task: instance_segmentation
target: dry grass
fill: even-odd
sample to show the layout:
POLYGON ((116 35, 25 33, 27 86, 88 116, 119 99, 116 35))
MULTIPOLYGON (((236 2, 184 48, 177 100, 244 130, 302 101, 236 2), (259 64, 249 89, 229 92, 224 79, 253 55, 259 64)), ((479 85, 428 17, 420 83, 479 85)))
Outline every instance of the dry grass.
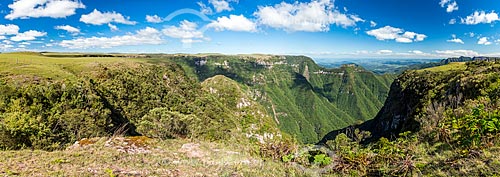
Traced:
POLYGON ((80 145, 70 146, 67 150, 50 152, 34 150, 0 151, 0 175, 5 176, 17 175, 22 176, 117 176, 255 176, 295 176, 296 170, 279 162, 265 161, 251 154, 247 148, 238 147, 234 145, 227 146, 221 143, 193 142, 186 140, 172 140, 160 141, 138 137, 127 138, 117 137, 115 138, 99 138, 81 141, 80 145))

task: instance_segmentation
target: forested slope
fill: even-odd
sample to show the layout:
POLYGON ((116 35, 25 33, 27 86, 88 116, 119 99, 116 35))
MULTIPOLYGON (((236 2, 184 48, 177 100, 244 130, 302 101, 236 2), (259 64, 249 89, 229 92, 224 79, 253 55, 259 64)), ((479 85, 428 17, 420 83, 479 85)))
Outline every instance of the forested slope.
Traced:
POLYGON ((396 76, 390 75, 376 75, 356 65, 346 65, 336 69, 326 69, 319 66, 310 58, 302 56, 243 55, 228 56, 213 54, 209 55, 159 55, 151 57, 174 61, 180 64, 189 73, 201 81, 216 75, 223 75, 250 87, 254 99, 266 107, 267 111, 273 116, 281 130, 295 136, 303 142, 313 143, 332 130, 337 129, 373 118, 382 106, 388 92, 390 84, 396 76))

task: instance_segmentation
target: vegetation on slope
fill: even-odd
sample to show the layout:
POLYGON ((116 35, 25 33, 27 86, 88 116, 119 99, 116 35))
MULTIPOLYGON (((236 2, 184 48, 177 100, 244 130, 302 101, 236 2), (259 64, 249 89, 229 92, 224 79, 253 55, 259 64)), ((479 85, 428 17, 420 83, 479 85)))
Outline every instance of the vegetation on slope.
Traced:
MULTIPOLYGON (((199 83, 185 75, 184 70, 176 64, 166 61, 153 64, 133 59, 101 58, 87 58, 83 59, 67 58, 51 58, 33 54, 2 54, 0 62, 1 71, 0 77, 0 149, 16 149, 27 147, 38 149, 52 150, 64 148, 67 144, 83 138, 102 136, 109 136, 118 130, 124 129, 127 135, 136 135, 143 134, 157 138, 188 137, 212 140, 234 140, 257 139, 257 137, 246 137, 247 132, 262 136, 264 132, 274 136, 280 135, 271 117, 257 114, 267 114, 251 104, 241 109, 232 105, 225 105, 227 100, 208 91, 199 83), (242 129, 249 126, 253 129, 242 129)), ((241 93, 236 88, 221 93, 240 97, 234 99, 250 99, 241 93)))
POLYGON ((180 64, 191 75, 202 81, 216 75, 223 75, 249 87, 249 91, 252 92, 253 98, 263 105, 276 121, 281 130, 295 136, 299 140, 306 143, 314 143, 330 131, 373 118, 382 106, 389 89, 389 85, 394 77, 390 75, 376 75, 356 65, 348 65, 335 69, 326 69, 319 66, 310 58, 301 56, 240 55, 234 56, 212 55, 201 55, 197 56, 187 55, 159 55, 153 57, 173 61, 180 64))
POLYGON ((434 68, 406 72, 398 77, 392 87, 388 98, 384 106, 376 118, 361 125, 334 132, 338 135, 333 139, 326 137, 323 142, 336 153, 330 173, 345 175, 375 175, 379 176, 390 175, 412 176, 420 175, 455 176, 492 176, 499 175, 500 159, 500 141, 499 137, 500 129, 500 104, 499 100, 500 90, 500 64, 493 62, 470 62, 466 63, 455 63, 434 68))

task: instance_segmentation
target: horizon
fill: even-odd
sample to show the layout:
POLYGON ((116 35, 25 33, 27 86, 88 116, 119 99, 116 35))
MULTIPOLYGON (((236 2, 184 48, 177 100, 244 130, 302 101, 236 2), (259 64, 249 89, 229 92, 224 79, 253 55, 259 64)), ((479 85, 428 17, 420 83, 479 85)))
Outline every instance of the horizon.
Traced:
POLYGON ((44 51, 94 53, 148 53, 185 54, 218 53, 226 55, 247 54, 302 55, 317 58, 344 59, 375 58, 400 59, 433 59, 466 56, 499 56, 500 33, 496 23, 500 20, 496 11, 500 11, 500 2, 474 2, 451 0, 422 1, 414 0, 405 1, 387 0, 375 2, 332 0, 303 0, 299 1, 277 0, 262 2, 231 0, 219 0, 143 2, 128 0, 110 0, 103 3, 93 0, 44 0, 40 1, 24 0, 14 0, 0 3, 0 39, 0 52, 23 51, 44 51))

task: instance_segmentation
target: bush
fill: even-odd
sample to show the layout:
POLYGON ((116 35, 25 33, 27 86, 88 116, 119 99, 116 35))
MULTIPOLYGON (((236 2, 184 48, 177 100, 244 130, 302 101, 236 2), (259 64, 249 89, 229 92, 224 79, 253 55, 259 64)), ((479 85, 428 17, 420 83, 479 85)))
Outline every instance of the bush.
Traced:
POLYGON ((138 132, 146 136, 153 138, 167 139, 176 138, 185 138, 190 132, 188 125, 194 120, 195 120, 195 116, 182 114, 178 112, 173 112, 168 110, 168 108, 158 108, 151 110, 147 115, 143 116, 137 128, 138 132))

